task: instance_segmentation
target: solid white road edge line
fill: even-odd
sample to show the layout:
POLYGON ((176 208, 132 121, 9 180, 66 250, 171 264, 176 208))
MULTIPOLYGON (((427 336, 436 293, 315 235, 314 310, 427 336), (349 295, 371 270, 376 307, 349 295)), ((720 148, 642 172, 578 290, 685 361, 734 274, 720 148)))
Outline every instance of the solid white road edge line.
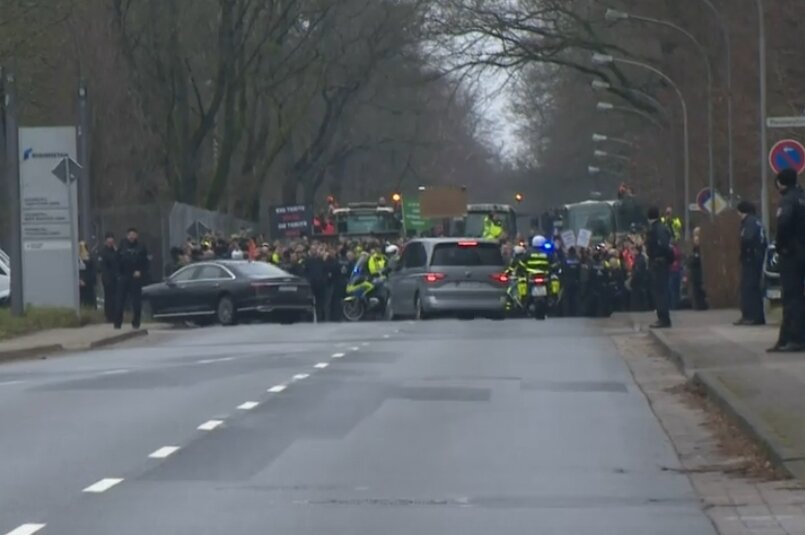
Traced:
POLYGON ((309 376, 309 374, 301 373, 303 374, 297 374, 292 377, 293 380, 296 381, 300 381, 308 378, 309 376))
POLYGON ((213 430, 223 424, 223 420, 210 420, 200 425, 197 429, 200 430, 209 431, 213 430))
POLYGON ((32 535, 37 532, 44 528, 47 524, 27 523, 29 524, 24 524, 5 534, 7 535, 32 535))
POLYGON ((101 375, 115 375, 128 373, 130 371, 127 369, 112 369, 114 370, 110 370, 102 372, 101 375))
POLYGON ((179 447, 175 446, 166 446, 160 448, 149 455, 149 458, 162 459, 166 458, 180 449, 179 447))
POLYGON ((244 410, 249 410, 253 409, 259 405, 259 402, 251 401, 247 401, 237 407, 237 409, 244 410))
POLYGON ((121 478, 104 478, 84 489, 83 488, 83 492, 92 493, 102 493, 108 490, 122 482, 124 480, 121 478))
POLYGON ((346 355, 345 354, 340 352, 338 353, 334 353, 332 356, 332 358, 342 358, 346 355))
POLYGON ((284 391, 287 387, 286 385, 276 385, 266 390, 270 393, 279 393, 284 391))
POLYGON ((319 369, 323 369, 328 367, 329 365, 329 364, 325 362, 321 362, 314 365, 314 368, 319 369))
POLYGON ((22 384, 26 381, 19 380, 16 380, 12 381, 0 382, 0 386, 9 386, 13 385, 22 384))

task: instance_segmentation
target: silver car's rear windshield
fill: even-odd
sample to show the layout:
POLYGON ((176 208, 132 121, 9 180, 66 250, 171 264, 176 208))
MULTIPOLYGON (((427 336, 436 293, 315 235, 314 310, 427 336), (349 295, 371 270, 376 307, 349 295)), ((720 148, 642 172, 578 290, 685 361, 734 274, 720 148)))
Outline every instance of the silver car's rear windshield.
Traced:
POLYGON ((499 246, 492 243, 482 243, 471 241, 466 242, 442 243, 435 245, 431 262, 431 266, 502 266, 504 262, 499 246))

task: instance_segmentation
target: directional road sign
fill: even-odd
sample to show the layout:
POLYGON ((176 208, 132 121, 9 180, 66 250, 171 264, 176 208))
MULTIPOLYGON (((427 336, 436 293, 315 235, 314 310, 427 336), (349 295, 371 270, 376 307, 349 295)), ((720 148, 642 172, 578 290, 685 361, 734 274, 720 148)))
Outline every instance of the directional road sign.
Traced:
POLYGON ((51 171, 63 184, 68 184, 68 179, 70 184, 74 183, 78 178, 81 166, 71 158, 65 156, 51 171))
POLYGON ((805 116, 792 116, 788 117, 769 117, 767 120, 767 128, 801 128, 805 127, 805 116))
POLYGON ((710 188, 704 188, 697 193, 696 204, 700 210, 708 213, 713 212, 717 214, 721 213, 728 205, 725 199, 716 191, 714 196, 710 188))
POLYGON ((775 144, 772 148, 769 155, 769 163, 775 174, 785 169, 793 169, 800 175, 805 169, 805 148, 800 142, 790 139, 786 139, 775 144))

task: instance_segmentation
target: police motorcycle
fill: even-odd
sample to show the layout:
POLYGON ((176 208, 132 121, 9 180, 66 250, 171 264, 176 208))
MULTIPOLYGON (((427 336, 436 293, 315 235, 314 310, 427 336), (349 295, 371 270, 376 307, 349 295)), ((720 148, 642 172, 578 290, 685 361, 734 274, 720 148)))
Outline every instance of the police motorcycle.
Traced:
MULTIPOLYGON (((367 266, 370 254, 363 252, 358 259, 349 279, 346 289, 346 296, 342 301, 342 314, 347 321, 356 322, 369 318, 379 319, 384 317, 387 300, 385 282, 390 268, 386 267, 382 275, 374 277, 369 273, 367 266)), ((392 247, 397 248, 391 245, 386 251, 388 255, 392 247)))
POLYGON ((525 317, 531 315, 533 310, 531 294, 531 289, 533 282, 531 279, 531 274, 527 271, 523 262, 525 256, 526 250, 521 244, 514 247, 514 260, 506 272, 509 284, 506 295, 506 311, 509 316, 514 316, 525 317))

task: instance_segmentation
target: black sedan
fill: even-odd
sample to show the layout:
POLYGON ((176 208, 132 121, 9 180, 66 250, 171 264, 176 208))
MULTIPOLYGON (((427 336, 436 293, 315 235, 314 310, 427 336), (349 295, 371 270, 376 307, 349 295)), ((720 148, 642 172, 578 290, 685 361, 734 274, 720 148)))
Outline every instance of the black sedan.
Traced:
POLYGON ((197 263, 181 268, 163 282, 146 286, 143 290, 143 298, 150 307, 153 318, 170 321, 193 321, 199 324, 217 322, 224 325, 230 325, 245 317, 272 316, 284 322, 308 319, 315 321, 314 299, 308 282, 267 263, 230 260, 217 260, 197 263))

